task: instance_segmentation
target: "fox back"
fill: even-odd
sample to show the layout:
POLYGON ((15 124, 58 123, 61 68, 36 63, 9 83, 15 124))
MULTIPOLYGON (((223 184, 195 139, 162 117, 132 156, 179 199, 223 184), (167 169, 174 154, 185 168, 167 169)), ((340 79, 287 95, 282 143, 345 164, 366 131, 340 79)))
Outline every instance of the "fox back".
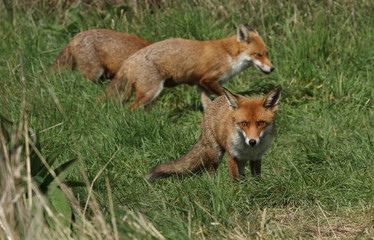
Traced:
POLYGON ((137 51, 151 44, 151 42, 131 34, 124 33, 105 29, 94 29, 77 34, 62 51, 51 67, 51 69, 55 69, 58 67, 68 67, 73 68, 77 66, 84 76, 91 80, 95 80, 99 78, 104 74, 108 77, 114 76, 120 68, 124 60, 137 51))

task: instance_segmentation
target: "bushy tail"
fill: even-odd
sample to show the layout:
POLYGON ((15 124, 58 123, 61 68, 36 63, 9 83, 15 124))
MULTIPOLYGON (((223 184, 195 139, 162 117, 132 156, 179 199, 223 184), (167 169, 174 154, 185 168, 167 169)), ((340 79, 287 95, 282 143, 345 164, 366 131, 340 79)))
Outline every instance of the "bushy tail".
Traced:
POLYGON ((59 68, 65 68, 69 67, 74 68, 76 63, 74 57, 72 53, 69 45, 67 45, 61 52, 54 62, 50 67, 51 70, 56 70, 59 68))
POLYGON ((173 161, 168 162, 156 165, 146 177, 148 179, 152 179, 152 180, 170 177, 170 176, 175 175, 179 175, 199 172, 201 170, 207 167, 208 163, 207 158, 206 148, 204 146, 202 138, 200 137, 199 141, 193 146, 191 150, 181 157, 173 161))

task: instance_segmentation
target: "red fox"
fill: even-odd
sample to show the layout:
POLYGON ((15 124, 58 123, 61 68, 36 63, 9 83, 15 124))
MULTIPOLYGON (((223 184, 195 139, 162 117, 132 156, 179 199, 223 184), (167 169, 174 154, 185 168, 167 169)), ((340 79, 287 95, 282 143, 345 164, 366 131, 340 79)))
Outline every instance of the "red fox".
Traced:
POLYGON ((275 136, 275 113, 281 93, 281 87, 279 86, 271 91, 262 98, 247 98, 243 96, 230 93, 227 89, 223 88, 224 95, 217 98, 211 103, 207 107, 201 127, 201 135, 198 141, 189 152, 176 160, 156 165, 147 176, 148 179, 156 179, 169 177, 173 175, 177 175, 198 172, 204 169, 208 170, 211 176, 213 176, 221 161, 225 152, 227 153, 227 157, 229 170, 232 180, 236 181, 245 176, 245 165, 249 161, 252 175, 257 176, 261 174, 261 158, 267 150, 275 136))
POLYGON ((93 80, 97 80, 104 74, 109 78, 114 76, 120 68, 124 60, 137 51, 151 44, 151 42, 133 35, 106 29, 94 29, 77 34, 62 51, 49 69, 55 70, 59 67, 74 69, 76 65, 86 78, 93 80))
POLYGON ((155 43, 138 51, 127 59, 123 64, 106 90, 106 94, 112 96, 118 94, 120 95, 120 100, 128 99, 134 87, 136 91, 135 99, 131 105, 132 110, 142 104, 145 105, 153 101, 161 92, 164 87, 173 87, 177 85, 185 83, 191 85, 197 85, 201 93, 201 98, 204 109, 210 102, 209 94, 213 93, 219 96, 223 94, 222 88, 220 85, 233 77, 251 65, 255 67, 263 73, 268 74, 272 72, 274 68, 268 58, 268 52, 264 42, 257 32, 247 25, 239 25, 236 35, 218 40, 199 41, 195 40, 179 39, 170 39, 155 43))

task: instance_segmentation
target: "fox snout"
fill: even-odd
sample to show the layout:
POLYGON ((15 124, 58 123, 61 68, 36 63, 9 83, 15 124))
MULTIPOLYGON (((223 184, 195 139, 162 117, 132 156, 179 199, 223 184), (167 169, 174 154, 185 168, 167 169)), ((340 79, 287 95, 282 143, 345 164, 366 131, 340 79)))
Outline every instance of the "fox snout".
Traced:
POLYGON ((275 68, 271 65, 266 65, 261 63, 260 61, 256 60, 254 62, 253 60, 253 65, 259 70, 263 73, 265 74, 269 74, 274 71, 275 68))
POLYGON ((250 144, 253 148, 256 144, 257 143, 255 139, 250 139, 248 143, 249 143, 249 146, 250 144))
POLYGON ((268 74, 269 74, 274 71, 275 68, 272 66, 270 67, 270 71, 266 72, 263 73, 268 74))
POLYGON ((259 138, 255 139, 252 138, 250 139, 245 136, 244 135, 245 139, 245 143, 249 146, 254 147, 258 144, 259 144, 260 140, 259 138))
POLYGON ((274 71, 274 67, 270 67, 266 66, 266 68, 260 68, 260 71, 265 74, 267 74, 265 75, 269 74, 274 71))
POLYGON ((254 147, 260 143, 260 141, 261 133, 259 137, 256 137, 256 134, 247 133, 236 124, 235 125, 236 129, 238 133, 242 135, 241 141, 244 141, 247 146, 249 146, 254 147), (256 138, 253 138, 254 137, 256 138))

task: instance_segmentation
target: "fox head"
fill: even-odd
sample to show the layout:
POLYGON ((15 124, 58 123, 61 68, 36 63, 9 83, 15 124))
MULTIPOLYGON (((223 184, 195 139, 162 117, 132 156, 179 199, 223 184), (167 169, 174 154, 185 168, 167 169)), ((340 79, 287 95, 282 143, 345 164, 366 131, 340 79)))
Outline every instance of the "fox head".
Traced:
POLYGON ((266 46, 264 42, 260 36, 253 28, 248 25, 244 25, 240 24, 237 30, 237 39, 239 46, 239 58, 243 58, 246 62, 247 61, 256 68, 260 71, 265 74, 269 74, 275 69, 268 58, 268 52, 266 46))
POLYGON ((245 143, 249 146, 255 147, 256 145, 260 144, 262 138, 271 132, 273 128, 275 112, 280 98, 282 86, 278 86, 262 98, 254 98, 250 99, 239 95, 233 94, 224 88, 224 94, 228 102, 229 106, 233 111, 233 115, 232 116, 236 131, 239 135, 243 136, 245 143))

